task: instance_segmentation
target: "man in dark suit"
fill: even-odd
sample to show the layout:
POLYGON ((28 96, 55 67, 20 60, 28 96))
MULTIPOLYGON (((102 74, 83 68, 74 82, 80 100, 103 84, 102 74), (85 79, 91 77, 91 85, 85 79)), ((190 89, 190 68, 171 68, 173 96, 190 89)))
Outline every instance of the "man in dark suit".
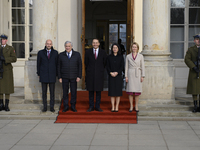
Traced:
POLYGON ((104 75, 104 70, 106 63, 106 58, 107 56, 105 51, 99 48, 100 43, 98 39, 93 39, 92 44, 93 48, 86 51, 85 56, 86 77, 86 87, 89 92, 89 108, 86 112, 90 112, 94 110, 94 92, 96 92, 96 102, 95 107, 96 111, 100 111, 100 112, 104 111, 100 108, 101 96, 101 91, 103 91, 104 75))
POLYGON ((71 105, 71 109, 73 112, 77 112, 75 105, 76 105, 77 87, 77 82, 79 82, 82 76, 82 62, 81 58, 80 53, 73 50, 73 46, 72 42, 68 41, 67 40, 64 44, 65 48, 65 51, 59 54, 58 65, 58 78, 60 83, 62 83, 63 91, 63 101, 64 107, 63 112, 65 112, 69 110, 68 100, 69 86, 70 83, 71 98, 71 102, 70 100, 71 105))
POLYGON ((55 112, 54 107, 55 95, 54 97, 55 90, 55 86, 57 71, 57 67, 58 53, 55 49, 54 51, 52 44, 53 45, 51 40, 47 40, 45 44, 45 48, 44 49, 39 51, 37 55, 37 73, 39 77, 39 81, 42 83, 42 92, 43 106, 43 110, 41 111, 46 112, 47 110, 47 85, 49 85, 50 95, 50 110, 51 112, 55 112))

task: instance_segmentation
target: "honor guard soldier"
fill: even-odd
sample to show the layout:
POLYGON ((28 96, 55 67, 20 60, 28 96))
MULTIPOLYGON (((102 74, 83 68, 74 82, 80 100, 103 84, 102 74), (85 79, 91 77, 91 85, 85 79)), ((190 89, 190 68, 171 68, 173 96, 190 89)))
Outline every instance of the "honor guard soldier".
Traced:
POLYGON ((7 42, 8 36, 4 34, 3 33, 0 37, 1 41, 0 48, 0 111, 4 110, 6 111, 10 111, 9 107, 9 102, 10 94, 13 93, 14 93, 14 89, 13 74, 13 68, 11 63, 16 62, 17 58, 16 57, 15 51, 13 47, 7 44, 7 42), (5 107, 3 101, 4 93, 5 95, 5 107))
POLYGON ((185 58, 185 62, 186 64, 189 68, 189 73, 187 87, 187 94, 192 94, 193 98, 194 106, 194 108, 192 112, 195 113, 199 111, 199 109, 197 105, 197 100, 199 96, 199 107, 200 105, 200 81, 199 77, 200 67, 200 35, 196 35, 192 37, 194 37, 194 41, 195 45, 189 48, 187 52, 186 53, 185 58))

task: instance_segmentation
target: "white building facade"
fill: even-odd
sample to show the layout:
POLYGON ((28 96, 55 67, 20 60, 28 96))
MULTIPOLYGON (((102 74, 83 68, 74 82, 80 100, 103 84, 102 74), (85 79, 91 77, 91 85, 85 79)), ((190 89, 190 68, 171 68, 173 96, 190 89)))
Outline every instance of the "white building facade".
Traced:
MULTIPOLYGON (((3 33, 9 35, 8 44, 14 46, 18 58, 17 62, 13 64, 14 68, 14 81, 15 87, 25 87, 25 99, 41 99, 41 87, 36 74, 36 57, 38 50, 43 49, 46 39, 52 39, 54 48, 60 52, 64 51, 64 42, 68 40, 73 42, 73 46, 74 50, 79 51, 84 57, 84 42, 87 38, 89 46, 93 38, 99 38, 102 46, 109 55, 109 49, 112 43, 117 41, 120 38, 125 46, 128 54, 130 44, 134 41, 138 42, 140 46, 140 52, 145 56, 146 76, 143 86, 144 95, 142 95, 143 99, 174 99, 174 94, 175 88, 186 88, 187 83, 188 69, 184 63, 184 57, 187 50, 193 43, 193 35, 200 33, 200 0, 0 0, 0 34, 3 33)), ((56 93, 59 100, 62 91, 59 83, 57 83, 56 93)), ((80 89, 82 86, 83 82, 78 84, 80 89)))

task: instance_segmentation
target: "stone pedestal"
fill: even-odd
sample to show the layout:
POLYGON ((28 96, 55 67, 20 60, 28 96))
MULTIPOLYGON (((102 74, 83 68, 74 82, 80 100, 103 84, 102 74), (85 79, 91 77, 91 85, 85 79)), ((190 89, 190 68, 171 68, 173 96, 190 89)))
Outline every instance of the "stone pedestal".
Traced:
MULTIPOLYGON (((36 67, 37 59, 37 54, 38 50, 40 50, 44 48, 46 40, 50 38, 53 42, 53 45, 56 50, 57 48, 57 19, 58 15, 57 14, 58 10, 57 9, 58 1, 56 0, 34 0, 33 11, 33 51, 31 52, 32 58, 31 56, 27 62, 26 60, 25 69, 25 80, 24 78, 25 83, 24 88, 25 100, 42 100, 42 92, 41 83, 39 82, 39 78, 36 73, 37 71, 36 67)), ((57 80, 56 84, 55 93, 55 100, 61 100, 62 94, 62 86, 57 80)), ((49 89, 48 92, 47 99, 49 99, 49 89)))
POLYGON ((144 0, 143 16, 144 16, 143 20, 144 24, 143 29, 143 49, 142 53, 144 57, 145 63, 145 79, 143 83, 143 92, 140 99, 152 101, 157 101, 161 102, 165 100, 169 100, 169 101, 174 99, 174 91, 175 93, 174 84, 174 74, 175 70, 172 57, 170 59, 169 38, 169 29, 170 31, 169 23, 170 19, 169 18, 169 0, 161 0, 157 1, 151 0, 144 0))
MULTIPOLYGON (((42 100, 42 89, 40 81, 39 83, 39 78, 36 74, 36 61, 26 61, 25 68, 25 82, 24 87, 25 100, 42 100)), ((57 81, 55 87, 55 100, 61 100, 62 96, 62 84, 57 81)), ((50 95, 49 90, 48 88, 47 94, 47 98, 48 100, 50 99, 50 95)))

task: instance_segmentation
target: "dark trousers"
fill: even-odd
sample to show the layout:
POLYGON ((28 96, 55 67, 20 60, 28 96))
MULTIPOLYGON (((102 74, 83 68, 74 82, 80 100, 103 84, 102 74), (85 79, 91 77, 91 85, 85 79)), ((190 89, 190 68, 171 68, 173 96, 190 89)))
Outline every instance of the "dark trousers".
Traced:
POLYGON ((62 79, 63 95, 63 100, 64 108, 68 108, 69 107, 68 103, 69 99, 68 96, 69 90, 69 86, 70 84, 71 99, 70 104, 71 102, 71 107, 74 108, 75 108, 76 103, 77 91, 77 84, 76 79, 62 79))
POLYGON ((101 96, 101 91, 89 91, 89 106, 90 108, 94 108, 94 92, 96 92, 96 101, 95 108, 98 108, 96 109, 100 108, 101 96))
POLYGON ((49 84, 50 98, 50 108, 54 108, 54 103, 55 99, 54 95, 55 91, 55 83, 42 83, 42 96, 44 108, 47 108, 47 85, 49 84))

